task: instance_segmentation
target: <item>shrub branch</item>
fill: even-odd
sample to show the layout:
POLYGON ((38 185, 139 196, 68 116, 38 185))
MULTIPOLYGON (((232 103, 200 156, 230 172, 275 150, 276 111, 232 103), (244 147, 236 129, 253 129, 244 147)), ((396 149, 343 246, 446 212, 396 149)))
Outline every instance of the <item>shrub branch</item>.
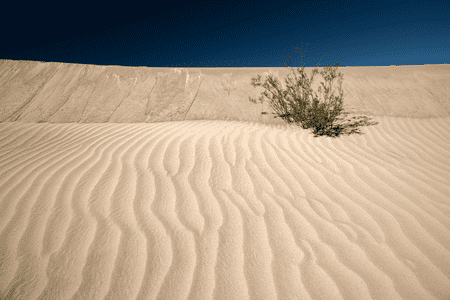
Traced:
MULTIPOLYGON (((249 97, 249 101, 256 103, 258 99, 263 105, 264 97, 270 100, 269 104, 275 112, 274 118, 280 117, 288 123, 294 123, 301 126, 304 129, 311 129, 315 137, 322 135, 336 137, 340 134, 362 134, 357 127, 362 126, 376 125, 379 122, 371 122, 368 117, 364 116, 353 117, 343 124, 344 119, 349 113, 344 111, 343 104, 344 93, 342 88, 343 74, 339 73, 336 77, 336 72, 339 65, 335 62, 335 69, 327 64, 320 73, 324 78, 326 82, 320 82, 322 86, 318 88, 319 95, 323 95, 324 100, 320 101, 317 93, 313 92, 311 86, 315 76, 320 72, 316 69, 313 69, 310 80, 305 73, 304 67, 297 69, 299 76, 290 68, 293 74, 289 74, 285 80, 286 84, 286 90, 282 89, 279 80, 269 74, 263 84, 261 81, 261 76, 259 75, 251 80, 254 87, 261 86, 266 89, 257 100, 249 97), (332 90, 332 83, 338 77, 339 95, 335 96, 332 90)), ((264 115, 268 112, 260 112, 264 115)))

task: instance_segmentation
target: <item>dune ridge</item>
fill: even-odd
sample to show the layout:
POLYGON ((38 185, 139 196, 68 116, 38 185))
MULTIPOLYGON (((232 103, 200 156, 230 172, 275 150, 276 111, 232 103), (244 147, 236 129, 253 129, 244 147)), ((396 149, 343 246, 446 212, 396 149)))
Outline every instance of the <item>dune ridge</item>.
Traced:
MULTIPOLYGON (((287 90, 285 79, 294 72, 298 76, 297 68, 276 67, 212 68, 168 68, 112 66, 52 62, 0 60, 0 122, 99 123, 146 123, 205 119, 212 120, 228 118, 238 121, 272 123, 279 121, 273 119, 271 115, 261 115, 261 108, 247 100, 250 97, 257 100, 266 89, 262 87, 253 87, 251 81, 261 74, 263 83, 269 74, 279 81, 282 89, 287 90)), ((449 81, 450 65, 436 65, 394 66, 363 66, 355 68, 340 67, 337 71, 345 76, 342 87, 345 95, 344 108, 351 113, 366 115, 424 118, 450 116, 450 86, 449 81)), ((315 92, 325 79, 319 74, 310 85, 315 92)), ((315 67, 306 67, 305 71, 309 78, 315 67)), ((275 113, 267 103, 263 110, 275 113)), ((337 92, 337 82, 332 87, 337 92)))
POLYGON ((362 128, 363 135, 343 136, 337 139, 315 138, 307 131, 296 127, 252 122, 207 120, 141 124, 96 124, 0 123, 0 292, 18 299, 343 299, 450 299, 450 117, 417 119, 404 117, 376 116, 379 125, 362 128))

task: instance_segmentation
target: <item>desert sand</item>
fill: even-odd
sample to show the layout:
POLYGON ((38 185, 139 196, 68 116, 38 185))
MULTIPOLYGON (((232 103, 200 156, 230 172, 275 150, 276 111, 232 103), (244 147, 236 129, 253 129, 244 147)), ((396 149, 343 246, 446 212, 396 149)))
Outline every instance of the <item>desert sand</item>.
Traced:
MULTIPOLYGON (((422 97, 410 97, 389 105, 390 94, 371 81, 373 99, 379 99, 378 110, 368 97, 350 103, 356 112, 369 116, 380 124, 361 128, 362 135, 314 138, 309 131, 270 118, 257 120, 261 105, 242 103, 242 111, 252 108, 257 112, 246 120, 239 120, 245 115, 231 110, 204 111, 204 115, 214 115, 219 119, 195 120, 204 108, 191 102, 181 120, 150 120, 153 102, 137 101, 135 115, 120 107, 106 117, 93 114, 93 109, 80 108, 76 119, 63 119, 76 111, 75 89, 64 100, 33 91, 33 84, 24 84, 27 72, 38 72, 32 68, 17 77, 2 69, 0 105, 6 103, 0 126, 0 292, 6 299, 200 299, 450 299, 450 130, 449 93, 434 101, 432 93, 424 92, 422 97), (34 95, 21 105, 13 102, 26 94, 34 95), (405 102, 411 109, 398 115, 405 102), (122 117, 136 122, 119 123, 122 117)), ((403 89, 414 86, 413 79, 393 82, 403 89)), ((344 88, 351 93, 355 79, 344 88)), ((428 75, 443 81, 445 73, 438 75, 428 75)), ((44 82, 39 90, 46 91, 44 82)))

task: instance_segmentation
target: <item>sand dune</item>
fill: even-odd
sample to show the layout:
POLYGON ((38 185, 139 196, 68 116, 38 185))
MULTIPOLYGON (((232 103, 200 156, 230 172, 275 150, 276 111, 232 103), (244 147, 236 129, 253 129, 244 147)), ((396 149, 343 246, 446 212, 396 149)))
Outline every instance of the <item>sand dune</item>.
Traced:
MULTIPOLYGON (((250 102, 248 98, 258 99, 266 88, 251 86, 252 79, 261 74, 263 83, 269 74, 278 80, 282 89, 287 90, 285 81, 288 75, 299 74, 297 68, 276 67, 242 68, 167 68, 112 66, 50 62, 0 60, 0 122, 99 123, 151 123, 155 122, 206 119, 210 120, 225 119, 263 123, 275 123, 271 115, 261 115, 261 111, 274 112, 267 103, 264 107, 250 102)), ((344 76, 342 87, 345 94, 344 104, 346 111, 357 114, 368 115, 425 118, 450 116, 450 65, 338 67, 338 72, 344 76)), ((320 74, 315 77, 311 86, 316 93, 325 79, 320 74)), ((304 71, 310 77, 314 67, 306 67, 304 71)), ((334 80, 333 87, 337 94, 338 83, 334 80)))
POLYGON ((450 117, 422 119, 378 116, 379 125, 362 128, 363 135, 343 136, 337 139, 313 137, 308 131, 281 125, 233 121, 187 121, 145 124, 68 124, 0 123, 0 292, 14 299, 354 299, 450 299, 450 117))

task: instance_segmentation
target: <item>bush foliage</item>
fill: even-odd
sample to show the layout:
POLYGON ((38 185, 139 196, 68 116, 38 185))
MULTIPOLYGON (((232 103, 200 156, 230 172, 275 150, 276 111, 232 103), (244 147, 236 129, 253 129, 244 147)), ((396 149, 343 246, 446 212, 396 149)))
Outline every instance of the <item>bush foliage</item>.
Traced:
MULTIPOLYGON (((289 74, 285 80, 287 89, 283 90, 280 86, 280 82, 271 75, 268 75, 265 83, 261 83, 261 76, 252 79, 252 86, 263 86, 267 91, 262 92, 261 96, 258 100, 263 103, 265 97, 270 100, 270 105, 278 116, 274 116, 274 118, 280 117, 288 123, 294 123, 299 124, 305 129, 312 129, 315 138, 322 135, 336 137, 340 134, 345 134, 349 135, 354 133, 361 134, 357 127, 362 126, 376 125, 379 122, 370 122, 368 117, 364 116, 354 117, 343 122, 345 118, 349 113, 344 111, 343 104, 343 100, 344 94, 342 88, 343 74, 339 73, 337 77, 336 72, 339 65, 335 62, 335 69, 327 64, 320 73, 324 78, 327 83, 320 82, 322 86, 318 89, 319 94, 322 94, 322 87, 324 94, 324 100, 320 102, 317 93, 313 93, 311 86, 315 75, 320 72, 314 68, 310 80, 305 73, 304 68, 297 68, 298 77, 293 70, 293 77, 289 74), (332 83, 338 76, 339 90, 339 95, 335 96, 332 90, 332 83)), ((256 103, 256 99, 249 98, 249 101, 256 103)), ((262 112, 262 114, 267 114, 267 112, 262 112)))

